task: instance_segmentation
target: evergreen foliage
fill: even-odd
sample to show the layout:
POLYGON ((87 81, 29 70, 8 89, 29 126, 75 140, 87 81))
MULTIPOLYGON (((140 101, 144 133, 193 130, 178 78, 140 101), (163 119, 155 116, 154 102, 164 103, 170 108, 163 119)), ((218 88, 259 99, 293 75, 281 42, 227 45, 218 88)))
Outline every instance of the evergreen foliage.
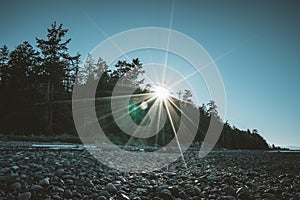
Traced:
MULTIPOLYGON (((71 56, 68 49, 71 39, 65 39, 68 30, 63 28, 62 24, 58 25, 54 22, 48 30, 46 39, 36 38, 36 50, 27 40, 10 52, 7 46, 0 48, 0 125, 0 132, 8 134, 44 134, 55 135, 65 133, 77 134, 72 118, 71 95, 74 84, 78 84, 83 90, 90 83, 97 81, 98 85, 96 93, 96 111, 99 121, 89 123, 99 123, 109 137, 119 137, 121 142, 127 143, 133 140, 120 130, 111 114, 111 103, 109 98, 100 99, 111 95, 117 81, 121 79, 125 87, 137 87, 135 94, 149 92, 146 86, 143 90, 140 86, 144 81, 141 77, 144 72, 141 61, 136 57, 132 62, 120 61, 111 70, 102 58, 93 59, 90 54, 80 69, 80 54, 71 56), (75 83, 75 77, 78 72, 78 83, 75 83)), ((218 142, 216 146, 231 149, 269 149, 268 144, 258 133, 257 129, 244 131, 238 129, 226 122, 218 142)), ((193 104, 191 90, 178 91, 178 98, 172 97, 176 105, 180 107, 180 102, 199 110, 201 119, 199 123, 198 130, 195 141, 203 141, 205 137, 211 117, 216 117, 222 123, 218 115, 218 107, 213 100, 199 107, 193 104)), ((150 145, 165 145, 174 138, 170 122, 168 119, 163 128, 157 135, 147 139, 134 138, 133 141, 138 141, 150 145)), ((137 103, 132 97, 127 111, 131 113, 131 117, 137 125, 146 125, 151 119, 146 119, 147 113, 153 102, 149 102, 148 107, 141 109, 141 103, 137 103)), ((177 108, 177 121, 175 121, 175 129, 179 128, 180 112, 177 108)))

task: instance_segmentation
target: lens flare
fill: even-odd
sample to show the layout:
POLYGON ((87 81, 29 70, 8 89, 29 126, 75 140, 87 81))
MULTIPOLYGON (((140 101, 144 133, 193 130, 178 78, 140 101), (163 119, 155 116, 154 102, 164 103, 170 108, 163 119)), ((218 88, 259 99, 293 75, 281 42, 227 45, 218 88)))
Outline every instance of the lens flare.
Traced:
POLYGON ((155 97, 157 97, 159 99, 165 101, 163 100, 167 100, 170 94, 170 92, 166 87, 160 86, 155 86, 153 89, 153 90, 155 97))
POLYGON ((148 106, 147 102, 143 101, 140 105, 140 107, 143 111, 144 110, 148 108, 148 106))

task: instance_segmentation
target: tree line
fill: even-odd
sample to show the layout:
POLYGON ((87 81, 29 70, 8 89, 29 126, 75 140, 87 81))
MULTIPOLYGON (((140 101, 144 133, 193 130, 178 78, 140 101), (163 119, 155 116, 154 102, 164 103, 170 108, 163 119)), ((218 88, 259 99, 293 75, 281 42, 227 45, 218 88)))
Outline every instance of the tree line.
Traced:
MULTIPOLYGON (((144 80, 140 78, 144 71, 141 62, 137 57, 130 62, 124 61, 118 61, 113 68, 109 67, 103 59, 94 60, 90 54, 84 63, 81 63, 80 54, 70 55, 68 46, 71 42, 71 38, 65 39, 68 29, 63 28, 62 24, 59 25, 54 22, 48 30, 45 38, 36 38, 36 42, 35 47, 26 41, 14 48, 11 52, 6 45, 0 48, 0 132, 4 134, 42 134, 55 135, 65 133, 77 135, 72 116, 72 107, 71 103, 74 84, 79 84, 83 89, 90 83, 97 80, 98 84, 96 92, 96 99, 102 97, 106 97, 111 95, 117 81, 121 78, 124 83, 125 87, 138 86, 142 84, 144 80), (75 79, 78 73, 78 80, 75 79), (102 74, 101 78, 98 74, 102 74)), ((217 146, 230 149, 268 149, 268 143, 261 137, 256 129, 244 131, 232 126, 226 122, 218 142, 217 146)), ((110 100, 96 101, 96 112, 99 117, 98 123, 104 127, 109 136, 119 137, 126 143, 131 138, 119 129, 111 115, 105 118, 100 116, 111 113, 110 100)), ((195 141, 203 141, 211 118, 218 115, 217 106, 213 100, 195 108, 199 110, 201 119, 199 125, 195 141)), ((145 141, 148 144, 154 144, 165 145, 174 137, 172 133, 170 122, 167 120, 166 124, 162 131, 156 137, 154 136, 145 141)), ((181 101, 188 103, 192 103, 191 99, 192 94, 188 89, 183 92, 178 91, 178 95, 177 104, 181 101)), ((138 88, 134 93, 146 93, 147 89, 138 88)), ((140 123, 142 119, 135 119, 136 123, 140 123)))

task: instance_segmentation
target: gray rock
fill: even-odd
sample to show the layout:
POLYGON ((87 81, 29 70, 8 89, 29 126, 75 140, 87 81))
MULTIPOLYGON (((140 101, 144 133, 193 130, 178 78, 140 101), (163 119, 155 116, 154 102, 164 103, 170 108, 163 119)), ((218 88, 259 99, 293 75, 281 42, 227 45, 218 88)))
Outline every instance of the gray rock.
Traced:
POLYGON ((8 193, 7 195, 7 199, 11 200, 9 199, 15 199, 15 195, 12 193, 8 193))
POLYGON ((229 177, 225 177, 223 180, 224 183, 233 184, 235 183, 235 180, 233 178, 229 177))
POLYGON ((218 180, 220 179, 216 176, 212 174, 208 175, 206 178, 208 179, 206 180, 213 181, 218 180))
POLYGON ((98 192, 99 196, 103 196, 107 198, 111 197, 109 196, 111 195, 107 192, 109 191, 104 190, 101 190, 98 192))
POLYGON ((147 190, 142 188, 137 188, 136 190, 138 194, 145 196, 147 195, 147 190))
POLYGON ((16 171, 20 168, 16 165, 15 165, 10 168, 14 171, 16 171))
POLYGON ((55 200, 59 200, 64 199, 58 195, 55 195, 51 197, 55 200))
POLYGON ((284 177, 281 181, 280 179, 280 183, 283 184, 290 184, 292 181, 292 179, 288 177, 284 177))
POLYGON ((228 195, 232 196, 236 196, 236 193, 233 187, 229 186, 225 186, 223 189, 224 192, 228 195))
POLYGON ((194 186, 194 190, 195 194, 196 195, 200 197, 204 197, 204 195, 201 190, 198 186, 194 186))
POLYGON ((47 186, 51 183, 49 183, 49 178, 47 177, 45 178, 44 178, 39 181, 39 185, 43 186, 47 186))
POLYGON ((168 188, 170 186, 168 185, 160 185, 162 186, 158 186, 156 189, 156 193, 159 193, 163 190, 168 188))
POLYGON ((171 186, 166 189, 170 190, 173 196, 178 196, 179 192, 179 190, 178 186, 171 186))
POLYGON ((105 187, 106 190, 110 193, 116 193, 117 189, 114 184, 110 183, 108 183, 105 187))
POLYGON ((237 199, 233 196, 223 196, 222 199, 225 200, 235 200, 237 199))
POLYGON ((19 191, 21 188, 21 184, 18 182, 16 182, 11 185, 11 186, 14 190, 19 191))
POLYGON ((130 200, 130 198, 126 195, 122 193, 120 193, 118 194, 116 199, 119 200, 130 200))
POLYGON ((61 176, 65 173, 64 169, 58 169, 56 172, 57 175, 61 176))
POLYGON ((55 191, 60 193, 64 193, 64 189, 60 187, 56 186, 55 189, 55 191))
POLYGON ((85 189, 82 193, 85 195, 91 195, 93 193, 92 190, 87 187, 87 189, 85 189))
POLYGON ((85 186, 86 185, 86 181, 81 179, 76 179, 74 182, 75 185, 80 186, 85 186))
POLYGON ((283 192, 282 195, 285 199, 292 198, 293 196, 294 195, 288 192, 283 192))
POLYGON ((132 200, 141 200, 141 198, 139 197, 133 197, 132 200))
POLYGON ((239 188, 236 192, 238 199, 244 200, 248 200, 252 199, 251 196, 250 192, 244 187, 240 187, 242 188, 239 188))
POLYGON ((29 192, 26 192, 19 194, 17 198, 19 200, 27 200, 31 199, 31 193, 29 192))
MULTIPOLYGON (((89 199, 98 199, 99 195, 97 193, 93 193, 89 195, 89 199)), ((105 197, 104 196, 104 198, 105 198, 105 197)))
POLYGON ((35 191, 39 191, 44 189, 42 186, 38 185, 32 185, 31 188, 31 190, 35 191))
POLYGON ((265 193, 264 192, 263 197, 269 200, 276 200, 276 198, 273 194, 269 193, 265 193))
POLYGON ((68 179, 64 181, 65 183, 65 184, 69 185, 73 185, 74 183, 75 182, 71 179, 68 179))
POLYGON ((70 189, 66 189, 63 194, 63 197, 68 199, 73 197, 73 194, 71 190, 70 189))
POLYGON ((187 197, 186 193, 182 190, 180 190, 178 196, 180 199, 186 199, 187 197))
POLYGON ((160 197, 165 200, 172 200, 173 198, 171 192, 167 189, 162 190, 159 194, 159 198, 160 197))
POLYGON ((185 191, 188 195, 193 196, 197 195, 196 194, 195 189, 194 191, 194 186, 190 184, 186 184, 185 187, 185 191))

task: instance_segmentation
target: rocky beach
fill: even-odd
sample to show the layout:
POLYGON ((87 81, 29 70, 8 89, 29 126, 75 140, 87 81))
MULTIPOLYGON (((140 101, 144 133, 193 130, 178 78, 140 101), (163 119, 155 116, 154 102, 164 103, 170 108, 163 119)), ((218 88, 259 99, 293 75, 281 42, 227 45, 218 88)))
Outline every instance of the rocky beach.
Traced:
MULTIPOLYGON (((164 168, 150 172, 140 173, 118 171, 103 164, 96 159, 84 148, 33 148, 25 145, 15 144, 7 145, 2 141, 0 151, 0 199, 18 199, 22 200, 37 199, 94 199, 103 200, 107 199, 128 200, 144 200, 161 199, 165 200, 180 199, 225 199, 229 200, 240 199, 285 199, 292 200, 300 199, 300 152, 294 152, 223 150, 216 150, 211 152, 204 158, 199 158, 197 148, 192 148, 183 154, 187 165, 185 168, 181 158, 164 168)), ((151 154, 151 151, 144 154, 151 154)))

